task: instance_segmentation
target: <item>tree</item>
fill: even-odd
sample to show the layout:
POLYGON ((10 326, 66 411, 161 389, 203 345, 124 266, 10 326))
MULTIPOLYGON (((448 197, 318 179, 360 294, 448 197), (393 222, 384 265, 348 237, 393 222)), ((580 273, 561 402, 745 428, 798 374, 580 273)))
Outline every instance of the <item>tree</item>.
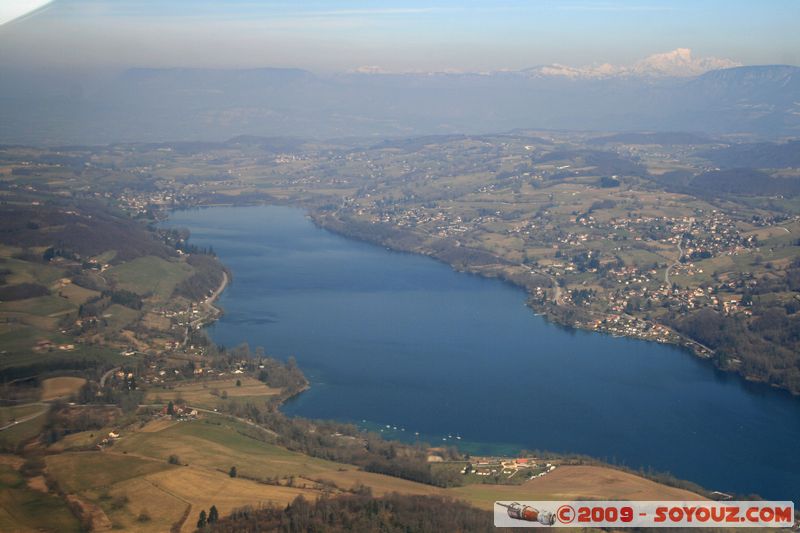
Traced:
POLYGON ((169 401, 167 407, 167 414, 171 416, 172 416, 175 414, 174 405, 172 401, 169 401))
POLYGON ((209 511, 208 519, 208 523, 211 524, 217 522, 219 518, 218 511, 215 505, 212 505, 209 511))
POLYGON ((242 384, 240 379, 237 379, 236 381, 236 385, 237 387, 241 387, 242 384))
POLYGON ((230 468, 229 475, 232 478, 236 478, 238 474, 237 475, 237 470, 236 466, 233 466, 230 468))
POLYGON ((205 510, 201 510, 197 524, 197 529, 201 529, 205 527, 207 523, 206 515, 206 511, 205 510))

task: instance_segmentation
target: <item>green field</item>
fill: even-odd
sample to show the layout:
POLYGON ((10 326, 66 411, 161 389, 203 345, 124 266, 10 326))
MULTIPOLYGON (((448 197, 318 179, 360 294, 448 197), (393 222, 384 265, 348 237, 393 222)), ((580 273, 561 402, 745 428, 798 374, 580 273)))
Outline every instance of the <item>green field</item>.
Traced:
MULTIPOLYGON (((47 417, 45 413, 32 419, 20 422, 0 431, 0 446, 6 450, 10 451, 15 449, 18 445, 27 441, 35 437, 40 434, 45 424, 47 417)), ((21 420, 28 416, 41 412, 46 411, 46 404, 31 404, 17 407, 4 407, 0 408, 0 426, 5 426, 12 423, 12 417, 16 420, 21 420)))
POLYGON ((79 492, 96 488, 107 487, 125 480, 176 467, 170 465, 165 461, 153 461, 143 458, 118 454, 95 452, 77 452, 48 456, 46 460, 48 470, 62 485, 67 492, 79 492))
POLYGON ((136 310, 117 304, 113 304, 103 311, 102 316, 105 323, 105 327, 112 331, 117 332, 129 326, 139 319, 140 312, 136 310))
POLYGON ((18 420, 25 417, 41 411, 44 406, 43 404, 33 403, 31 404, 27 404, 11 406, 6 406, 0 407, 0 427, 4 426, 14 420, 18 420))
POLYGON ((25 313, 41 316, 50 316, 75 309, 75 306, 70 303, 68 299, 52 295, 0 303, 0 311, 10 312, 25 313))
POLYGON ((183 263, 167 261, 152 255, 135 259, 114 267, 107 271, 108 276, 116 280, 120 288, 132 291, 140 295, 153 294, 164 300, 170 297, 176 285, 191 275, 192 271, 191 267, 183 263))
POLYGON ((117 351, 102 346, 82 345, 75 345, 74 351, 64 351, 56 349, 41 351, 32 351, 31 347, 38 339, 49 339, 56 343, 74 342, 67 337, 60 334, 51 334, 30 328, 26 328, 19 332, 0 333, 0 342, 7 353, 0 355, 0 370, 15 377, 27 376, 61 368, 85 368, 97 362, 120 362, 124 359, 117 351), (7 337, 11 342, 5 343, 7 337))
POLYGON ((9 257, 2 264, 2 268, 10 270, 12 273, 6 281, 10 284, 16 284, 26 282, 33 283, 37 283, 48 286, 63 276, 64 272, 61 268, 46 264, 37 263, 9 257))
POLYGON ((242 423, 226 420, 221 417, 211 417, 205 420, 178 422, 158 432, 138 432, 122 439, 115 446, 115 451, 126 451, 165 461, 172 454, 177 454, 182 463, 228 472, 231 466, 237 465, 240 473, 249 477, 262 478, 317 474, 339 467, 334 463, 314 458, 254 439, 242 433, 255 430, 242 423))

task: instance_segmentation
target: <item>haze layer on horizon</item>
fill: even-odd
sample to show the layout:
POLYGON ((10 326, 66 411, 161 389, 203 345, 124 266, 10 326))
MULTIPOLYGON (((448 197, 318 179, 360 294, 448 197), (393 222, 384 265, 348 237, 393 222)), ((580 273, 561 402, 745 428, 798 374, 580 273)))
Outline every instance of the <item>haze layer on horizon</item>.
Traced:
POLYGON ((215 68, 296 67, 320 71, 348 71, 366 67, 380 71, 490 71, 556 63, 579 66, 607 63, 624 66, 649 55, 679 48, 691 48, 697 57, 715 57, 743 64, 800 64, 800 32, 795 31, 800 15, 800 2, 785 0, 755 2, 744 0, 669 1, 663 0, 602 1, 576 0, 435 1, 431 2, 386 0, 364 1, 290 1, 134 0, 57 0, 34 14, 0 26, 0 66, 51 67, 211 67, 215 68))

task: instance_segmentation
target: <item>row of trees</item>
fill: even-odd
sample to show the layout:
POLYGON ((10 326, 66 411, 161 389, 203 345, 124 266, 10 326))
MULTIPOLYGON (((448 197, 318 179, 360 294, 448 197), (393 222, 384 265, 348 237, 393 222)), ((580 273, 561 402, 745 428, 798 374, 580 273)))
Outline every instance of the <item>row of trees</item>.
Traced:
POLYGON ((379 498, 373 498, 369 493, 348 495, 331 498, 322 497, 312 503, 299 495, 290 505, 283 507, 271 506, 258 509, 244 508, 235 511, 229 516, 204 527, 213 533, 229 533, 245 531, 270 531, 279 532, 324 531, 328 533, 342 533, 356 531, 380 531, 386 533, 404 533, 411 531, 422 533, 436 533, 444 531, 456 531, 464 533, 502 531, 494 527, 491 512, 475 508, 463 502, 437 496, 425 496, 392 494, 379 498))
POLYGON ((197 529, 203 529, 209 526, 213 525, 219 521, 219 514, 215 504, 210 507, 208 514, 204 509, 200 512, 197 523, 197 529))

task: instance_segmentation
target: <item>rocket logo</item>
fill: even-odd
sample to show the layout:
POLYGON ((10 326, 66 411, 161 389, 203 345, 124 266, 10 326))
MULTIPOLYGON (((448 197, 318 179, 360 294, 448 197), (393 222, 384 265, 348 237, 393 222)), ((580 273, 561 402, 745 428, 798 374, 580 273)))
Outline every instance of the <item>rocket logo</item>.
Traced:
POLYGON ((551 511, 541 511, 533 507, 514 502, 510 504, 506 504, 497 502, 497 505, 506 508, 507 513, 510 518, 530 522, 537 522, 542 525, 547 526, 551 526, 555 523, 556 517, 551 511))

